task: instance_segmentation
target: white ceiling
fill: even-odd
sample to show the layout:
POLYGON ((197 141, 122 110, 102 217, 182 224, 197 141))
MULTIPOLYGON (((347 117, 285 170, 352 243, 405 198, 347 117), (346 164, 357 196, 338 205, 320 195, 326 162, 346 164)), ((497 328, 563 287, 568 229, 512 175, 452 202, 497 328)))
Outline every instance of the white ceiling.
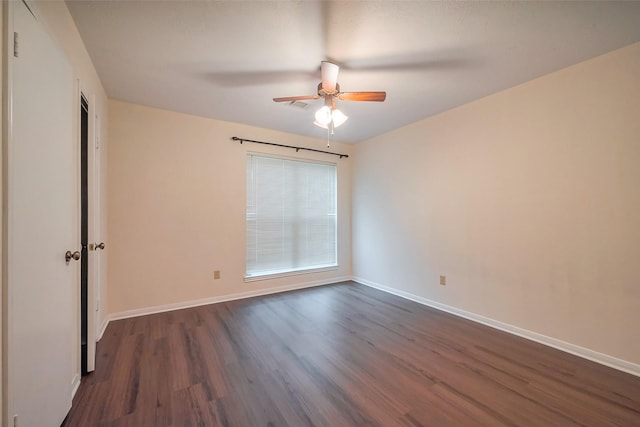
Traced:
POLYGON ((66 1, 109 97, 180 112, 322 138, 327 132, 313 125, 313 115, 323 101, 312 101, 307 109, 272 102, 273 97, 316 94, 320 60, 331 59, 342 66, 338 80, 343 91, 387 91, 387 102, 339 102, 339 108, 351 118, 337 130, 334 139, 345 142, 361 141, 468 102, 640 40, 640 1, 552 2, 371 1, 66 1))

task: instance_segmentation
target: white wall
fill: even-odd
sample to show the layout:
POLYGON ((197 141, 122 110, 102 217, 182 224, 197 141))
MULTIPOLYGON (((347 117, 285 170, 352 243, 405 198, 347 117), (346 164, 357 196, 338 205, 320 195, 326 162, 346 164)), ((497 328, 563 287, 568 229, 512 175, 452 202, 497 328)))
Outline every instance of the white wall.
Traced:
MULTIPOLYGON (((183 114, 112 100, 109 104, 109 233, 108 239, 110 246, 108 311, 116 317, 147 312, 154 309, 172 307, 245 293, 258 293, 280 287, 292 287, 314 283, 329 283, 351 277, 351 160, 302 151, 231 141, 232 136, 325 150, 326 141, 183 114), (280 154, 286 156, 334 162, 338 165, 339 270, 244 283, 245 268, 246 155, 248 151, 280 154), (214 280, 213 270, 220 270, 222 279, 214 280)), ((350 154, 352 146, 334 144, 330 150, 350 154)))
POLYGON ((354 277, 363 282, 389 288, 521 328, 640 365, 640 341, 637 330, 640 320, 640 123, 640 44, 636 44, 554 73, 359 144, 354 155, 353 246, 354 277), (447 275, 447 286, 439 286, 439 275, 447 275))

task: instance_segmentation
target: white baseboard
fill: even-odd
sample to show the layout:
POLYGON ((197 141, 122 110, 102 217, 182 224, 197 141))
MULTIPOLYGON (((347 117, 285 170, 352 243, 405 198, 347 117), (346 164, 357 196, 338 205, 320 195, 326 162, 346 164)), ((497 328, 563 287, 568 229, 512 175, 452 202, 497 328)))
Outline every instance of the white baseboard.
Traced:
POLYGON ((598 352, 518 327, 489 318, 469 312, 431 300, 406 292, 389 287, 358 277, 353 277, 352 280, 356 282, 418 303, 486 325, 560 350, 621 371, 640 377, 640 365, 598 352))
POLYGON ((109 320, 108 316, 105 316, 98 332, 97 336, 96 341, 100 341, 108 325, 109 321, 109 320))
POLYGON ((181 302, 151 307, 129 310, 113 313, 107 316, 103 325, 98 339, 100 339, 104 333, 109 322, 111 321, 164 312, 194 307, 229 301, 255 297, 301 289, 338 283, 351 280, 351 276, 346 276, 324 280, 320 280, 257 290, 243 292, 195 300, 181 302))
POLYGON ((72 390, 71 397, 72 401, 79 387, 81 382, 81 378, 79 374, 75 374, 71 384, 72 386, 72 390))

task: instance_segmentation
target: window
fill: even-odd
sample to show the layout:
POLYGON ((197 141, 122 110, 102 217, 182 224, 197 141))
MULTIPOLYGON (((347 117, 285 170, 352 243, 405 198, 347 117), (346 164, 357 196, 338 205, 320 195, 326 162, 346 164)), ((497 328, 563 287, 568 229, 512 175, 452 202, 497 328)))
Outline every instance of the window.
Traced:
POLYGON ((247 278, 331 267, 337 266, 337 250, 336 245, 337 223, 336 202, 337 184, 335 164, 328 164, 271 157, 249 154, 247 160, 247 207, 246 214, 247 248, 246 274, 247 278))

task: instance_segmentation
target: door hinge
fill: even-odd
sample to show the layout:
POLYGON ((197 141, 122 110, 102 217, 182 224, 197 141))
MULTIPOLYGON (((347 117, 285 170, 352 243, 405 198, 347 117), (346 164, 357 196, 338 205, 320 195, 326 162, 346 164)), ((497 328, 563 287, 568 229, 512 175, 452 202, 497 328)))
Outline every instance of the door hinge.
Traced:
POLYGON ((18 414, 14 415, 13 420, 13 427, 18 427, 18 415, 16 415, 18 414))
POLYGON ((18 33, 16 32, 14 32, 14 46, 13 53, 14 57, 19 57, 18 44, 18 33))

